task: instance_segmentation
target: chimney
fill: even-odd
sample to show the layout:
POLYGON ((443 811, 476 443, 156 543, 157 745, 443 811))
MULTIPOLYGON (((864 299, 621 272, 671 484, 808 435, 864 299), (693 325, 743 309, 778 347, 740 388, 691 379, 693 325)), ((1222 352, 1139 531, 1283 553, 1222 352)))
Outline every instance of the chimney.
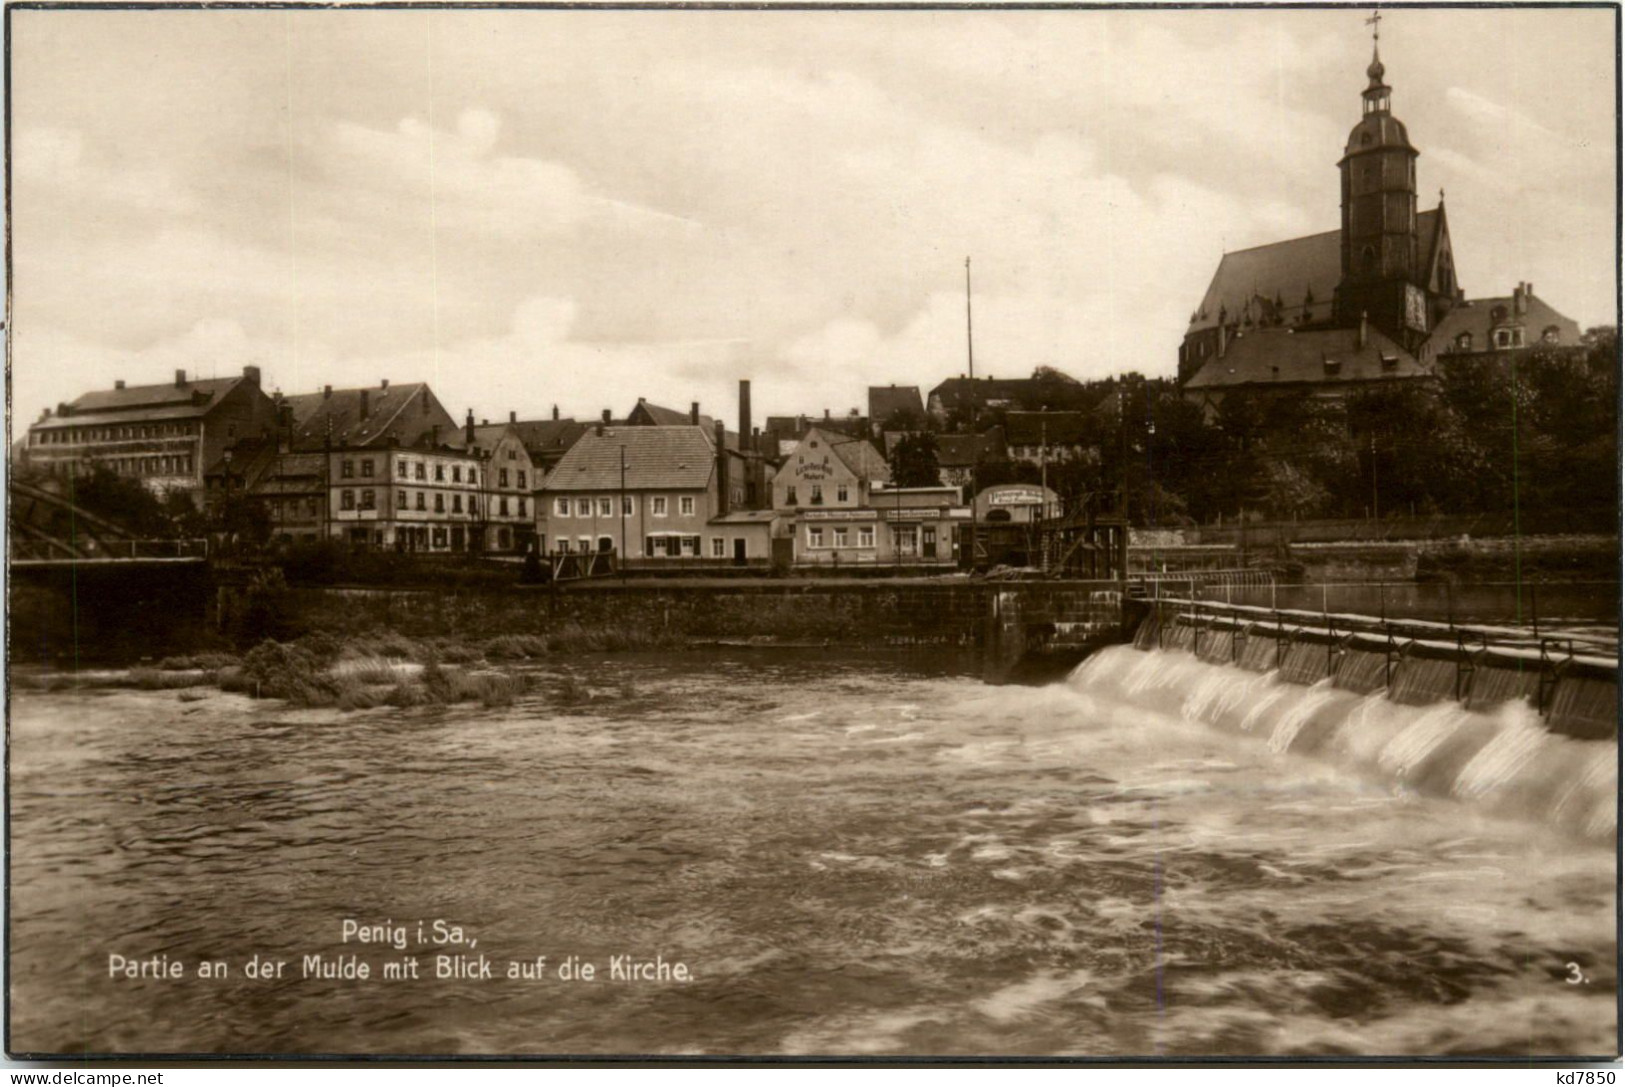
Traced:
POLYGON ((510 410, 509 417, 509 423, 513 424, 517 422, 517 414, 515 410, 510 410))
POLYGON ((475 443, 475 427, 474 416, 471 408, 468 408, 465 423, 465 442, 469 447, 473 447, 475 443))
POLYGON ((424 385, 420 396, 421 408, 421 413, 426 416, 431 413, 430 400, 430 393, 427 385, 424 385))
POLYGON ((175 387, 184 387, 187 383, 187 377, 185 369, 177 369, 175 372, 175 387))
POLYGON ((387 390, 389 386, 389 378, 382 378, 380 384, 380 390, 387 390))
POLYGON ((324 400, 330 398, 332 393, 332 387, 330 384, 323 387, 323 396, 324 400))
POLYGON ((559 408, 555 403, 552 407, 552 411, 551 415, 553 421, 559 421, 559 408))
POLYGON ((430 435, 431 438, 430 449, 438 449, 440 443, 438 439, 439 428, 439 424, 432 424, 430 435))
POLYGON ((1368 338, 1368 319, 1367 312, 1362 310, 1357 336, 1357 348, 1363 351, 1366 346, 1368 338))
POLYGON ((1515 290, 1513 298, 1514 304, 1513 310, 1515 315, 1522 316, 1526 311, 1526 285, 1520 281, 1515 290))
POLYGON ((243 366, 243 378, 248 384, 257 387, 261 384, 261 371, 258 366, 250 365, 243 366))
POLYGON ((690 417, 690 425, 698 426, 700 422, 699 402, 691 402, 690 417))
POLYGON ((369 415, 369 391, 362 388, 359 392, 359 419, 366 420, 369 415))
POLYGON ((124 379, 115 379, 115 390, 122 390, 126 388, 126 383, 124 379))
POLYGON ((612 420, 611 409, 603 409, 601 415, 601 421, 603 425, 609 424, 612 420))
POLYGON ((831 418, 831 414, 830 409, 826 407, 824 410, 824 417, 825 421, 829 421, 831 418))
POLYGON ((490 424, 488 418, 483 418, 479 421, 481 426, 489 426, 490 424))
POLYGON ((729 457, 725 442, 725 426, 721 420, 717 420, 714 425, 717 466, 717 486, 718 492, 717 507, 717 516, 725 516, 729 510, 730 496, 729 457))
MULTIPOLYGON (((742 444, 747 443, 752 433, 750 383, 749 379, 740 379, 739 384, 739 411, 738 432, 742 444)), ((754 449, 753 445, 747 448, 747 452, 754 449)))

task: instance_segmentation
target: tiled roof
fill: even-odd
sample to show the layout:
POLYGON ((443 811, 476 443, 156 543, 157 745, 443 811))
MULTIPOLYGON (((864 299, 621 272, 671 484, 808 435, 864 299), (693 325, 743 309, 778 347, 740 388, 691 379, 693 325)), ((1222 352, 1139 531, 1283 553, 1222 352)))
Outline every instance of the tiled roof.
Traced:
POLYGON ((1085 439, 1085 415, 1081 412, 1007 412, 1006 417, 1007 443, 1012 446, 1035 446, 1046 443, 1053 445, 1080 445, 1085 439))
POLYGON ((818 427, 812 427, 803 440, 819 437, 837 457, 858 477, 875 481, 890 480, 890 469, 887 462, 868 440, 848 438, 844 435, 826 432, 818 427))
POLYGON ((545 490, 610 492, 622 489, 621 450, 625 448, 625 490, 704 490, 708 485, 714 469, 713 445, 700 427, 686 426, 632 426, 587 430, 546 477, 545 490))
MULTIPOLYGON (((1260 300, 1273 309, 1278 298, 1282 305, 1276 315, 1289 325, 1298 324, 1305 316, 1306 291, 1313 294, 1313 303, 1307 307, 1307 320, 1317 323, 1331 318, 1335 292, 1342 278, 1341 257, 1341 231, 1335 230, 1224 254, 1186 332, 1218 327, 1221 310, 1229 320, 1260 300)), ((1438 210, 1417 214, 1417 236, 1423 248, 1421 268, 1431 267, 1432 249, 1438 244, 1438 210)))
POLYGON ((178 385, 173 383, 148 385, 96 391, 82 395, 70 404, 73 414, 116 412, 162 408, 191 408, 194 415, 200 413, 223 397, 243 376, 192 381, 178 385))
POLYGON ((545 419, 530 421, 521 420, 510 425, 516 429, 521 441, 532 454, 562 455, 589 427, 573 419, 545 419))
POLYGON ((1533 294, 1527 294, 1526 312, 1521 315, 1515 313, 1515 298, 1511 296, 1470 300, 1454 308, 1442 318, 1431 333, 1430 340, 1435 351, 1442 354, 1452 351, 1455 340, 1462 332, 1470 332, 1473 337, 1472 351, 1485 351, 1493 348, 1492 332, 1495 327, 1523 327, 1525 346, 1538 346, 1546 328, 1556 327, 1558 346, 1574 346, 1580 344, 1581 330, 1576 322, 1558 312, 1533 294), (1494 312, 1497 307, 1503 308, 1505 316, 1501 321, 1495 321, 1494 312))
POLYGON ((205 414, 214 407, 217 401, 212 399, 201 406, 169 406, 139 409, 104 410, 81 415, 75 410, 71 415, 53 415, 31 425, 30 429, 47 430, 89 425, 128 424, 168 421, 179 419, 192 419, 205 414))
POLYGON ((1357 347, 1358 330, 1342 329, 1299 331, 1279 327, 1252 331, 1231 340, 1224 355, 1210 357, 1184 387, 1190 389, 1303 384, 1321 385, 1425 377, 1429 372, 1413 356, 1374 327, 1369 327, 1365 348, 1357 347), (1392 365, 1384 366, 1384 358, 1392 360, 1392 365))
POLYGON ((920 390, 917 386, 892 386, 870 386, 868 390, 868 405, 869 417, 878 425, 895 413, 906 412, 924 416, 924 408, 920 390))
POLYGON ((426 446, 432 444, 462 448, 463 430, 422 382, 363 389, 335 389, 330 393, 320 392, 286 397, 294 416, 293 442, 302 449, 321 445, 328 437, 330 427, 334 447, 358 447, 387 444, 389 440, 402 447, 426 446), (362 393, 367 395, 368 410, 365 419, 361 415, 362 393))

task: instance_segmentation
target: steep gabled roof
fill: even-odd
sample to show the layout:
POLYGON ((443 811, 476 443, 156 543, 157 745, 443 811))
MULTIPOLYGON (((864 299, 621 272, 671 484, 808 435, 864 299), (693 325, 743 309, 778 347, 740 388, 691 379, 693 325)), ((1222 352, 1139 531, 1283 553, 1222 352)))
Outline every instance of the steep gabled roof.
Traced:
MULTIPOLYGON (((1331 231, 1225 253, 1188 327, 1187 334, 1219 326, 1221 310, 1228 321, 1239 317, 1245 308, 1261 300, 1273 308, 1277 298, 1282 303, 1277 315, 1289 326, 1304 320, 1306 292, 1312 292, 1313 302, 1307 308, 1307 321, 1318 322, 1331 319, 1335 292, 1342 279, 1341 231, 1331 231)), ((1421 268, 1430 268, 1442 232, 1439 221, 1440 213, 1436 210, 1417 214, 1417 236, 1421 244, 1421 268)))
POLYGON ((870 419, 879 425, 892 415, 901 411, 924 417, 924 407, 919 386, 870 386, 868 390, 868 410, 870 419))
POLYGON ((336 390, 286 397, 294 416, 293 443, 300 448, 320 447, 330 435, 334 447, 382 446, 391 442, 404 447, 439 445, 461 448, 463 444, 462 429, 433 394, 425 382, 356 389, 336 390), (366 414, 361 413, 363 398, 366 402, 366 414))
POLYGON ((592 491, 609 494, 622 488, 621 451, 625 449, 625 490, 705 490, 713 473, 715 456, 712 443, 700 427, 685 426, 630 426, 588 430, 576 441, 546 478, 544 490, 566 492, 592 491))
POLYGON ((1187 389, 1228 388, 1243 386, 1329 385, 1428 377, 1430 372, 1399 345, 1371 325, 1364 348, 1359 347, 1357 329, 1294 330, 1283 328, 1256 330, 1234 338, 1223 356, 1211 356, 1183 387, 1187 389))
POLYGON ((522 420, 512 424, 523 443, 533 456, 561 456, 589 427, 573 419, 545 419, 530 421, 522 420))
POLYGON ((137 386, 94 391, 83 395, 70 403, 72 414, 106 413, 161 408, 182 408, 202 411, 222 399, 243 377, 239 375, 234 377, 189 381, 179 384, 172 383, 137 386))

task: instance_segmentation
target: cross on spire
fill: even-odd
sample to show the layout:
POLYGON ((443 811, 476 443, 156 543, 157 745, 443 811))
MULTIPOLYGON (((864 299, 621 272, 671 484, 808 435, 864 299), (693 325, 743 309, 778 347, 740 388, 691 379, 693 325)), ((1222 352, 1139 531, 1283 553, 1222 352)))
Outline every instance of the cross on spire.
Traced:
POLYGON ((1365 24, 1373 27, 1373 40, 1375 45, 1380 37, 1380 22, 1383 17, 1378 9, 1374 8, 1372 16, 1365 20, 1365 24))

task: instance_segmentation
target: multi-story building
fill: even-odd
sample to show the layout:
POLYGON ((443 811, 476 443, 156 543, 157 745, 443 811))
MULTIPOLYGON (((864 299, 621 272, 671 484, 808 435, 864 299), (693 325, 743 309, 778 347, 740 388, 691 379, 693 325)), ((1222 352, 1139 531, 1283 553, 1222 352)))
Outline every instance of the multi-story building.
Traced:
POLYGON ((352 546, 435 552, 482 551, 489 526, 484 479, 486 463, 425 383, 391 386, 387 380, 376 387, 336 390, 329 386, 320 393, 289 397, 291 443, 296 450, 322 453, 327 501, 324 535, 349 542, 352 546))
POLYGON ((535 477, 534 467, 518 426, 515 422, 475 426, 471 412, 465 424, 465 445, 485 460, 484 495, 485 525, 483 547, 485 551, 525 553, 534 547, 536 540, 536 490, 542 485, 535 477))
POLYGON ((260 388, 260 368, 247 365, 239 377, 193 380, 181 369, 170 384, 131 386, 116 380, 113 389, 87 393, 49 413, 29 427, 27 452, 30 464, 54 473, 70 475, 94 465, 140 480, 155 491, 182 490, 200 501, 206 474, 237 441, 267 435, 275 424, 273 401, 260 388))
POLYGON ((767 563, 772 557, 772 519, 730 517, 731 471, 736 471, 737 455, 727 450, 720 423, 709 433, 694 425, 599 426, 582 435, 548 475, 538 496, 538 536, 543 549, 554 554, 590 551, 620 554, 625 562, 664 564, 677 560, 767 563))

